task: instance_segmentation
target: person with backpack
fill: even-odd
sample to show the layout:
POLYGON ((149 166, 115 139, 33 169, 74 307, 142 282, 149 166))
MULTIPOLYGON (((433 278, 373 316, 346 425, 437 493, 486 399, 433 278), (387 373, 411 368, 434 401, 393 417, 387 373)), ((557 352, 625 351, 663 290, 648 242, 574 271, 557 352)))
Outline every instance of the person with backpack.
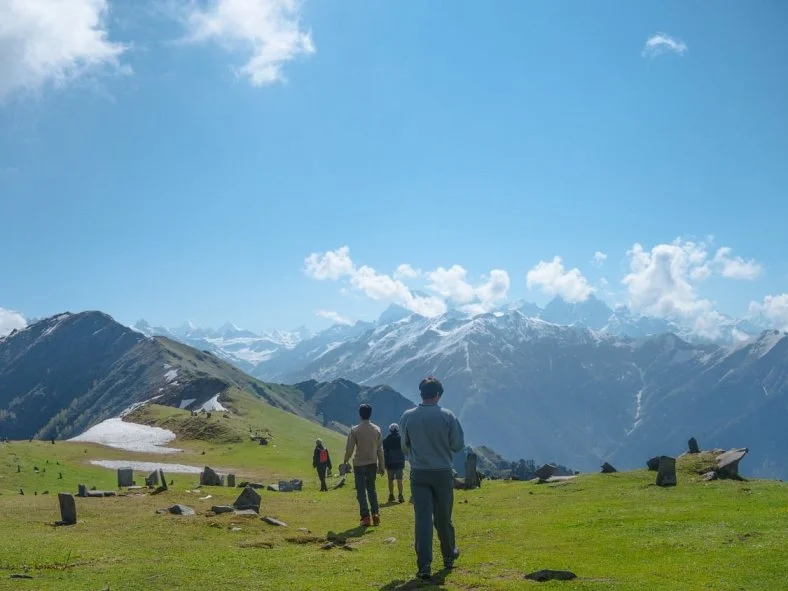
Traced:
POLYGON ((405 412, 400 420, 402 448, 409 459, 411 468, 410 483, 415 515, 415 548, 417 556, 418 578, 425 580, 431 578, 433 534, 433 524, 438 534, 444 567, 451 570, 460 553, 456 545, 455 532, 452 520, 454 493, 453 456, 464 448, 464 434, 458 419, 450 410, 440 407, 438 403, 443 393, 443 386, 439 380, 431 376, 421 381, 419 388, 422 400, 420 405, 405 412))
POLYGON ((317 439, 313 455, 313 466, 317 471, 321 485, 320 492, 328 491, 326 483, 326 475, 332 468, 330 456, 321 439, 317 439))
POLYGON ((356 491, 360 510, 361 522, 362 526, 380 525, 379 506, 376 489, 376 474, 385 474, 381 433, 379 427, 370 421, 372 413, 372 407, 368 404, 361 404, 359 410, 360 422, 351 428, 347 441, 345 455, 343 463, 347 465, 352 455, 356 491))
POLYGON ((389 434, 383 441, 383 447, 385 463, 385 467, 387 471, 388 477, 389 496, 388 503, 392 503, 395 501, 394 492, 394 481, 397 481, 398 493, 398 501, 404 504, 403 487, 403 472, 405 465, 405 456, 402 450, 399 427, 395 422, 389 426, 389 434))

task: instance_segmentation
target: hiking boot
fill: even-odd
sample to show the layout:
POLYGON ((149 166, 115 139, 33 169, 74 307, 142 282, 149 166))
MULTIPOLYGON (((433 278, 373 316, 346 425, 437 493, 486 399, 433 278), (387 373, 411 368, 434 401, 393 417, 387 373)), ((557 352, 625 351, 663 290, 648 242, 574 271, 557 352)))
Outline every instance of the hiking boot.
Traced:
POLYGON ((393 494, 390 494, 388 498, 388 503, 393 503, 395 502, 395 498, 393 494))
MULTIPOLYGON (((403 495, 399 495, 398 502, 400 503, 404 503, 405 501, 404 497, 403 495)), ((393 497, 392 500, 393 502, 393 497)))
POLYGON ((418 570, 416 577, 421 580, 427 580, 431 578, 431 571, 430 567, 423 567, 418 570))
POLYGON ((378 514, 373 514, 372 517, 372 522, 374 526, 379 526, 380 524, 380 515, 378 514))
POLYGON ((455 548, 452 553, 451 559, 444 559, 444 568, 450 569, 454 567, 454 563, 460 556, 460 552, 458 548, 455 548))
POLYGON ((372 525, 372 522, 370 516, 366 516, 361 518, 361 525, 365 527, 368 527, 372 525))

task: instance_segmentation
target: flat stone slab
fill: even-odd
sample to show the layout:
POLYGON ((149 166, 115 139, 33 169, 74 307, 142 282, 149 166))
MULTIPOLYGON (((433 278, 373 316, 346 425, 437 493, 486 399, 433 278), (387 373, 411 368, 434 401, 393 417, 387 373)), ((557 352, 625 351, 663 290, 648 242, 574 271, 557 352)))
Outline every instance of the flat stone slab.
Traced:
POLYGON ((270 517, 266 516, 261 518, 264 522, 269 524, 270 525, 281 527, 288 527, 288 524, 284 522, 277 519, 270 517))
POLYGON ((235 516, 241 516, 258 517, 258 512, 252 509, 243 509, 239 510, 235 510, 234 513, 235 516))
POLYGON ((234 511, 233 507, 232 507, 228 505, 222 505, 220 506, 212 506, 210 510, 216 514, 229 513, 230 513, 234 511))
POLYGON ((175 515, 190 516, 196 515, 195 510, 190 507, 180 504, 176 504, 168 508, 168 512, 175 515))
POLYGON ((99 498, 116 496, 115 491, 106 491, 92 490, 85 492, 85 496, 89 498, 99 498))
POLYGON ((525 575, 524 579, 531 580, 540 582, 544 582, 553 580, 566 581, 576 579, 577 575, 570 571, 565 571, 545 569, 537 571, 525 575))

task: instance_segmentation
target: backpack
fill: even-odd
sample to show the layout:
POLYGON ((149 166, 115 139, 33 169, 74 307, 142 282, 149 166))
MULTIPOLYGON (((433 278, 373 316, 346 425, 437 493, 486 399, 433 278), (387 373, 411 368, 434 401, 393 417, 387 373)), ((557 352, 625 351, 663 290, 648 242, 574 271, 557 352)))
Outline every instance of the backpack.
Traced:
POLYGON ((319 463, 328 463, 328 451, 325 449, 321 449, 319 453, 319 463))

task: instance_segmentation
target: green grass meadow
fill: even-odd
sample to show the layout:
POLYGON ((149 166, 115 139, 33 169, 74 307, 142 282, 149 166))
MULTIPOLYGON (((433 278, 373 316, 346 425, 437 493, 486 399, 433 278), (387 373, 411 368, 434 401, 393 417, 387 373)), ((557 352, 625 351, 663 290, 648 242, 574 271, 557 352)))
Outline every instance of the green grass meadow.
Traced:
MULTIPOLYGON (((256 401, 251 395, 234 392, 230 419, 215 413, 209 419, 171 408, 150 406, 137 413, 135 420, 172 428, 180 437, 170 444, 186 451, 165 455, 147 455, 77 443, 13 442, 0 445, 0 589, 70 590, 231 589, 350 590, 441 589, 694 590, 788 590, 788 487, 778 481, 702 482, 695 473, 699 459, 679 459, 679 486, 663 490, 653 485, 655 474, 644 470, 606 475, 590 474, 556 484, 486 480, 479 491, 456 491, 455 520, 462 555, 453 571, 439 574, 428 584, 413 581, 415 558, 412 546, 413 513, 410 504, 383 505, 381 527, 361 529, 351 479, 344 488, 321 494, 310 460, 315 437, 326 440, 337 467, 345 444, 342 436, 256 401), (116 471, 89 465, 91 459, 149 460, 212 467, 222 472, 234 472, 238 479, 269 483, 282 478, 303 477, 306 490, 295 493, 262 492, 261 514, 288 522, 289 528, 274 527, 255 517, 229 515, 205 516, 212 504, 231 504, 240 490, 217 487, 197 487, 198 475, 169 474, 175 483, 165 494, 77 499, 78 521, 76 526, 53 527, 59 516, 57 491, 76 492, 78 483, 115 490, 116 471), (523 574, 545 568, 571 570, 579 576, 575 581, 538 583, 523 580, 523 574), (177 503, 192 506, 199 515, 188 517, 155 514, 156 510, 177 503), (249 428, 269 430, 273 436, 268 447, 249 441, 249 428), (349 548, 321 549, 329 531, 347 539, 349 548), (32 579, 10 579, 11 575, 24 573, 32 579)), ((387 496, 385 479, 378 479, 381 501, 387 496)), ((141 484, 145 475, 138 471, 134 476, 141 484)))

